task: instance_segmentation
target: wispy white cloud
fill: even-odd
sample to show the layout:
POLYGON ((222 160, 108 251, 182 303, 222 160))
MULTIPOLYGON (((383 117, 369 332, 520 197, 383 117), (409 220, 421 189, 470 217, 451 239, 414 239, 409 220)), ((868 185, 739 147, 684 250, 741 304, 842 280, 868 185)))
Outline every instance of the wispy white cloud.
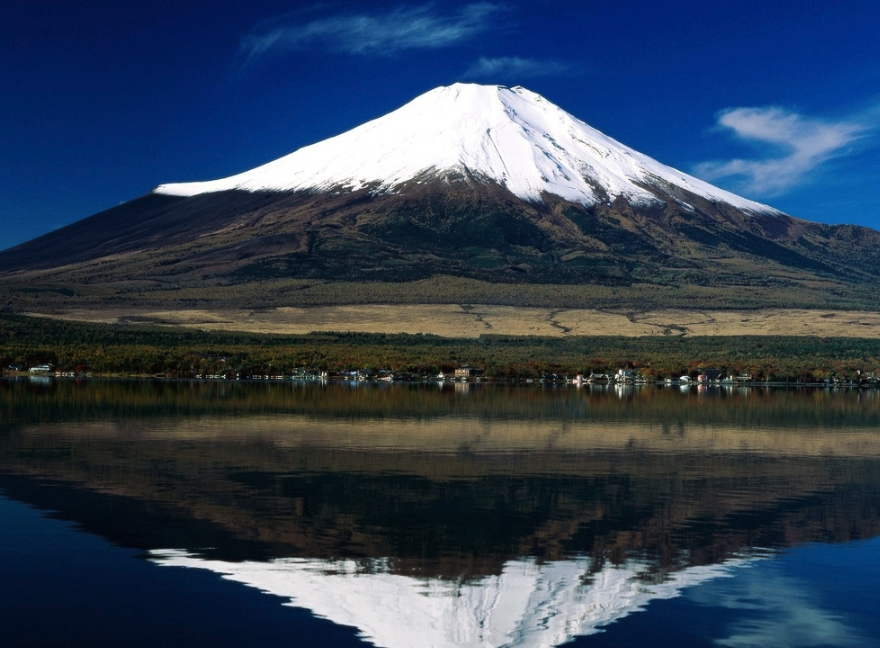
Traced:
POLYGON ((576 73, 576 69, 570 64, 555 60, 514 57, 496 57, 492 58, 482 57, 464 73, 463 77, 471 79, 528 78, 559 76, 576 73))
POLYGON ((852 145, 875 128, 876 121, 867 113, 859 116, 836 121, 807 118, 796 112, 778 107, 736 108, 723 111, 718 115, 718 128, 730 130, 738 138, 757 145, 768 153, 763 158, 705 162, 696 166, 695 173, 705 179, 738 178, 742 183, 742 189, 749 193, 768 196, 779 195, 805 182, 818 167, 831 159, 845 155, 852 150, 852 145))
POLYGON ((264 23, 243 39, 240 49, 240 57, 245 64, 270 53, 311 49, 316 49, 354 55, 387 55, 413 49, 434 49, 447 47, 466 41, 491 28, 497 15, 505 10, 500 5, 485 2, 468 5, 450 14, 439 14, 432 5, 400 7, 389 11, 329 16, 302 22, 288 16, 269 23, 264 23))

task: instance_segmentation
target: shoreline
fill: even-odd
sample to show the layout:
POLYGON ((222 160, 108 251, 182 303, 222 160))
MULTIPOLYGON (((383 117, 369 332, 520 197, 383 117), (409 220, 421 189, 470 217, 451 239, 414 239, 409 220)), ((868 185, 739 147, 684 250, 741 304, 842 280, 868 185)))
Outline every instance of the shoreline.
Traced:
POLYGON ((797 382, 777 381, 693 382, 688 383, 660 381, 634 382, 579 382, 569 379, 557 380, 496 378, 488 377, 477 380, 438 379, 429 377, 421 377, 410 379, 401 378, 392 380, 331 378, 327 379, 303 379, 286 376, 260 377, 252 376, 235 378, 161 375, 157 374, 91 373, 72 375, 69 371, 52 374, 33 372, 19 372, 1 371, 0 380, 11 379, 40 379, 65 381, 104 380, 131 380, 208 383, 228 383, 317 385, 384 386, 391 384, 401 385, 484 386, 502 385, 506 386, 563 387, 593 390, 659 388, 697 390, 714 388, 733 389, 737 388, 852 389, 864 390, 880 388, 880 380, 867 381, 863 383, 851 382, 797 382))

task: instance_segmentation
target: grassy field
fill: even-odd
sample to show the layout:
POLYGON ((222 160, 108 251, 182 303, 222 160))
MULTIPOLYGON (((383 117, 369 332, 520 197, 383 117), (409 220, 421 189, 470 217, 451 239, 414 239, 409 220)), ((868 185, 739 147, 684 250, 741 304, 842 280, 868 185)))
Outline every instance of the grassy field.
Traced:
POLYGON ((779 336, 842 337, 880 339, 880 312, 793 309, 731 310, 680 310, 615 311, 602 309, 566 309, 481 305, 385 305, 367 304, 341 306, 287 307, 264 309, 158 309, 123 307, 82 308, 62 310, 51 315, 52 319, 109 324, 175 326, 213 331, 236 331, 267 334, 298 335, 326 331, 390 334, 421 333, 453 338, 476 338, 485 334, 552 337, 612 335, 626 337, 659 336, 779 336))
POLYGON ((630 285, 507 283, 493 283, 461 277, 441 276, 397 282, 373 281, 330 281, 318 279, 281 278, 235 283, 219 277, 177 278, 111 282, 57 282, 49 271, 0 279, 0 301, 7 312, 53 314, 114 310, 134 314, 168 311, 191 310, 226 313, 261 311, 274 308, 354 307, 475 305, 559 311, 580 310, 620 312, 673 310, 696 311, 816 310, 880 312, 880 296, 873 283, 845 283, 837 280, 796 277, 796 273, 769 275, 761 281, 716 285, 683 280, 677 284, 637 283, 630 285))

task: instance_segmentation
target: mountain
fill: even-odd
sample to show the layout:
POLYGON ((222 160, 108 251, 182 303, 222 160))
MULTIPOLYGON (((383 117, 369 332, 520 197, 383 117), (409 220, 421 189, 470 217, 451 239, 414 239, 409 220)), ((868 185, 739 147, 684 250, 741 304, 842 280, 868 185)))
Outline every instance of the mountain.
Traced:
POLYGON ((349 303, 357 301, 439 303, 475 302, 564 306, 639 306, 658 304, 700 307, 767 306, 877 307, 874 285, 880 277, 880 233, 864 227, 823 225, 800 220, 718 188, 658 162, 597 131, 540 96, 523 88, 458 84, 429 91, 388 115, 244 173, 213 181, 161 185, 151 193, 0 253, 0 287, 8 309, 24 310, 58 300, 98 306, 109 298, 161 305, 187 289, 190 302, 211 294, 217 303, 255 307, 279 305, 280 292, 263 290, 269 281, 284 289, 284 304, 349 303))

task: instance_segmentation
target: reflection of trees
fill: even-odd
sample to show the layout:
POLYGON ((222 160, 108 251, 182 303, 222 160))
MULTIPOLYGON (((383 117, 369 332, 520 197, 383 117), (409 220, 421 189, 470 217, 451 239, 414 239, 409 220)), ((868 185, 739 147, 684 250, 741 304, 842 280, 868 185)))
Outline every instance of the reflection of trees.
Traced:
POLYGON ((648 557, 662 573, 681 566, 718 563, 750 547, 785 546, 813 540, 840 541, 880 534, 880 458, 771 457, 752 454, 658 453, 626 450, 489 453, 350 450, 342 447, 285 446, 262 437, 246 440, 139 437, 137 425, 130 421, 112 433, 88 434, 88 428, 38 428, 28 433, 6 433, 0 442, 0 456, 6 469, 32 478, 3 478, 14 495, 51 509, 119 542, 143 547, 180 546, 228 557, 391 558, 394 571, 458 578, 497 573, 505 562, 524 555, 554 561, 574 555, 592 555, 597 571, 607 562, 622 564, 632 556, 648 557), (51 488, 38 487, 47 477, 57 484, 51 488))
POLYGON ((365 385, 297 383, 247 383, 228 381, 101 380, 97 381, 52 381, 47 386, 25 381, 0 381, 0 428, 16 424, 117 419, 144 419, 217 414, 299 414, 323 420, 367 419, 431 419, 466 416, 489 420, 524 420, 638 422, 661 426, 672 435, 685 424, 747 427, 821 428, 880 427, 880 393, 876 390, 846 391, 745 388, 711 388, 703 392, 653 388, 636 389, 622 398, 611 388, 580 390, 572 388, 546 389, 524 386, 472 385, 465 398, 451 385, 365 385))
POLYGON ((633 555, 650 558, 661 572, 678 566, 717 563, 748 547, 789 545, 812 540, 846 540, 877 535, 880 516, 880 453, 873 429, 880 428, 880 402, 872 392, 716 391, 706 394, 657 389, 637 390, 622 399, 614 392, 475 386, 464 396, 436 386, 347 387, 311 385, 125 381, 0 383, 0 463, 8 474, 2 479, 23 499, 54 510, 122 543, 149 548, 158 546, 215 547, 214 553, 229 557, 274 556, 389 558, 400 573, 433 573, 454 577, 496 573, 506 561, 525 555, 548 561, 589 554, 598 570, 607 562, 620 564, 633 555), (41 488, 45 478, 58 481, 64 488, 41 488))

